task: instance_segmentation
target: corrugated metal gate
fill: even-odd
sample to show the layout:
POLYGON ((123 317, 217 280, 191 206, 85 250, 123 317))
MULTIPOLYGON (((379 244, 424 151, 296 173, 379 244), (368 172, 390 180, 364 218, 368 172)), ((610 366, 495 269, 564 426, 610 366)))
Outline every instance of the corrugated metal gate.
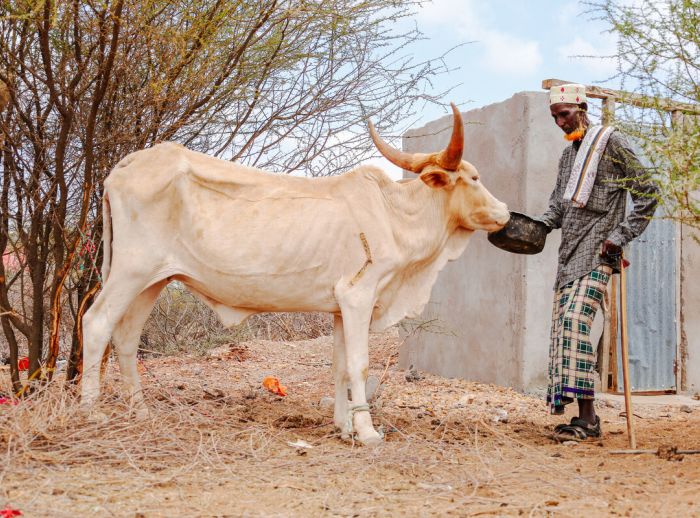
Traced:
MULTIPOLYGON (((677 352, 677 238, 675 222, 669 220, 653 219, 643 234, 629 246, 626 253, 631 264, 627 271, 627 291, 630 379, 632 392, 657 391, 671 391, 676 389, 675 365, 677 352)), ((623 387, 621 362, 618 354, 618 387, 623 387)), ((618 333, 618 352, 620 345, 620 338, 618 333)), ((628 208, 632 204, 628 198, 628 208)))

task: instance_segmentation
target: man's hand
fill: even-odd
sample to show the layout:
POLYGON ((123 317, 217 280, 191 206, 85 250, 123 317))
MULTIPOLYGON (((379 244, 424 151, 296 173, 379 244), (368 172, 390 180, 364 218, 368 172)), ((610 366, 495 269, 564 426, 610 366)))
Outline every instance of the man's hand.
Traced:
POLYGON ((617 261, 621 257, 622 251, 622 247, 608 240, 605 240, 602 245, 600 256, 612 262, 617 261))

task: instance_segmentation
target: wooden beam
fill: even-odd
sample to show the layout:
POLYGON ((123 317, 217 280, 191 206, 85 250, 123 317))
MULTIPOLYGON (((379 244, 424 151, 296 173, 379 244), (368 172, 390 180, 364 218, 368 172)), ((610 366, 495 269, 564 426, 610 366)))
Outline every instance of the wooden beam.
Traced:
MULTIPOLYGON (((653 108, 673 112, 680 112, 700 115, 700 105, 696 104, 684 103, 677 102, 670 99, 642 95, 624 91, 589 85, 585 85, 586 89, 586 95, 591 98, 605 99, 612 98, 617 102, 644 108, 653 108)), ((548 90, 552 87, 570 83, 572 82, 556 79, 546 79, 542 81, 542 88, 548 90)))

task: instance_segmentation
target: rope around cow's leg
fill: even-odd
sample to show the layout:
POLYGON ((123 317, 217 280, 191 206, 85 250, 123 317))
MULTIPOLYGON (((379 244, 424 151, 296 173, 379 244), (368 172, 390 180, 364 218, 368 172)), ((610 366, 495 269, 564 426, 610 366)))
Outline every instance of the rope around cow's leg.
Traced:
MULTIPOLYGON (((347 430, 351 433, 355 433, 353 419, 355 413, 365 411, 370 412, 369 404, 365 403, 366 404, 361 404, 353 405, 349 406, 347 419, 346 426, 347 430)), ((384 433, 382 427, 377 431, 381 439, 385 438, 384 437, 384 433)))

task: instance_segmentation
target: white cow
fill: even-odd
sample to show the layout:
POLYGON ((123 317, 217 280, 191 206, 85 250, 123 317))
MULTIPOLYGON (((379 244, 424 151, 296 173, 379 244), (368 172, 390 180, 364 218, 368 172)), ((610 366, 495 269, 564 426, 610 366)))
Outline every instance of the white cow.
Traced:
POLYGON ((84 346, 83 404, 89 408, 100 395, 99 363, 110 337, 118 354, 121 371, 135 404, 145 409, 135 360, 140 334, 159 292, 171 281, 178 280, 216 312, 226 326, 237 324, 253 313, 273 311, 321 311, 334 313, 334 373, 336 396, 334 420, 344 437, 355 432, 360 443, 373 444, 382 440, 372 424, 364 388, 368 372, 368 331, 386 328, 405 317, 418 315, 426 303, 439 270, 462 253, 473 230, 497 231, 510 219, 506 205, 494 198, 482 184, 476 169, 462 158, 463 122, 454 104, 454 127, 450 145, 438 154, 409 154, 393 149, 380 139, 370 123, 370 133, 380 152, 394 164, 420 175, 420 181, 394 182, 378 168, 363 165, 341 176, 316 179, 279 175, 210 157, 169 142, 130 154, 120 161, 105 181, 103 289, 83 320, 84 346))

